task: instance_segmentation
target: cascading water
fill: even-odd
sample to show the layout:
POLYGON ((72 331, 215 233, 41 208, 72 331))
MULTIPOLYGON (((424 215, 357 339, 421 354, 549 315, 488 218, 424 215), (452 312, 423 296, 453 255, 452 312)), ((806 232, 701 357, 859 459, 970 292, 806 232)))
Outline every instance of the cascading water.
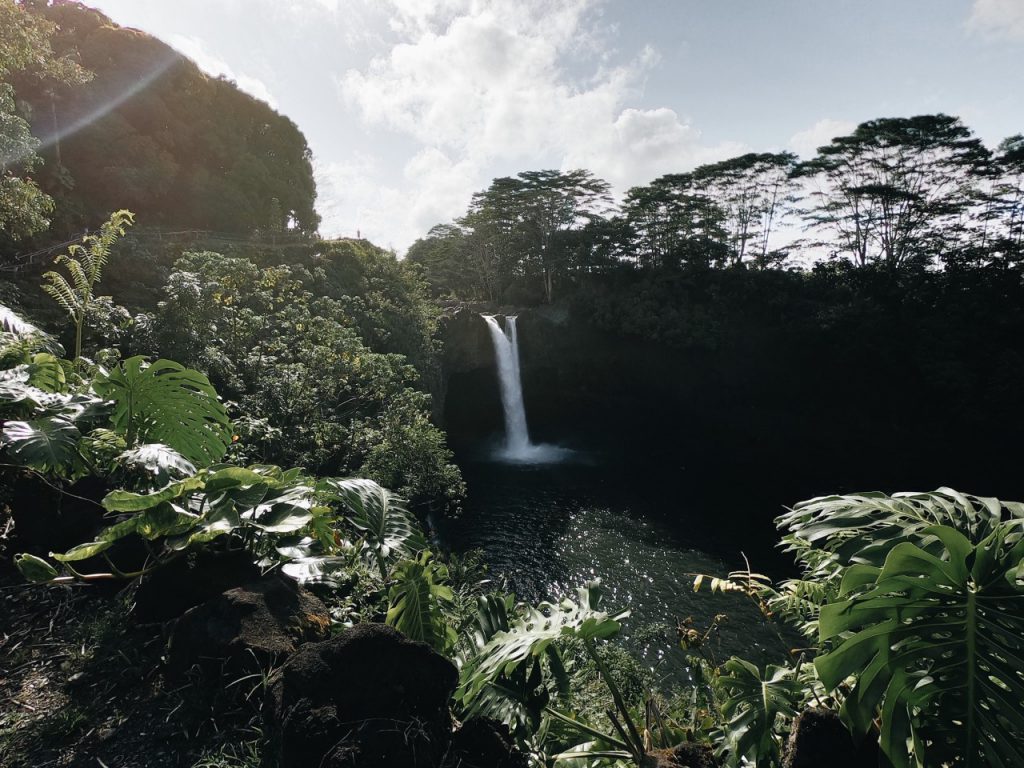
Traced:
POLYGON ((481 315, 488 324, 496 356, 505 425, 505 445, 499 456, 502 460, 516 462, 541 463, 557 461, 564 457, 568 451, 556 446, 530 443, 522 391, 516 316, 512 315, 506 316, 504 331, 494 315, 481 315))
POLYGON ((519 361, 518 340, 515 316, 505 316, 505 331, 501 328, 495 316, 483 315, 489 327, 496 356, 506 433, 505 451, 508 456, 525 455, 532 447, 529 438, 522 389, 519 361))

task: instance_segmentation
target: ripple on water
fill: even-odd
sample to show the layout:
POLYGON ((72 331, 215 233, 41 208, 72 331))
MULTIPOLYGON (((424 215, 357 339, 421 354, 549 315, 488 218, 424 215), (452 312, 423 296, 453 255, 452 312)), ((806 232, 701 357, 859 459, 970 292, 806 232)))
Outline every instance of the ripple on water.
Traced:
POLYGON ((700 509, 680 510, 666 523, 663 504, 679 505, 677 495, 630 494, 605 467, 578 465, 540 468, 509 465, 472 464, 464 466, 470 495, 466 512, 447 534, 456 550, 482 549, 492 572, 522 599, 533 601, 571 595, 577 586, 598 575, 603 579, 608 607, 631 609, 624 631, 625 642, 646 665, 657 666, 670 678, 686 677, 684 659, 675 642, 676 622, 691 616, 697 627, 706 627, 717 613, 730 615, 713 650, 718 657, 738 654, 753 658, 776 657, 783 653, 780 642, 752 604, 740 597, 693 593, 694 573, 724 574, 743 563, 739 551, 732 563, 694 547, 687 539, 688 518, 705 513, 700 509), (661 627, 665 642, 651 641, 650 626, 661 627))

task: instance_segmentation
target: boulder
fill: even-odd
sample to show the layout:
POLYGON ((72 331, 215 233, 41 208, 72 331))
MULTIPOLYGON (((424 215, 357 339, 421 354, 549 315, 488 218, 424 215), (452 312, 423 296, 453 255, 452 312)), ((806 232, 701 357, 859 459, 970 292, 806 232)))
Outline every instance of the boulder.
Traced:
POLYGON ((411 641, 391 627, 379 624, 360 624, 325 641, 301 646, 270 679, 263 714, 267 741, 263 765, 278 768, 421 768, 441 765, 451 742, 451 723, 448 704, 457 682, 456 666, 423 643, 411 641))
POLYGON ((260 576, 260 570, 252 561, 251 555, 244 551, 232 552, 201 552, 177 559, 149 575, 140 583, 135 593, 132 616, 141 623, 165 622, 180 616, 190 609, 214 598, 226 591, 256 581, 260 576))
POLYGON ((325 638, 330 622, 328 611, 320 600, 301 589, 291 580, 276 575, 248 585, 228 590, 219 596, 187 611, 175 624, 168 647, 166 672, 169 680, 177 680, 196 666, 206 672, 219 673, 228 669, 229 673, 238 673, 254 662, 262 667, 281 660, 293 652, 303 641, 325 638))
POLYGON ((444 765, 453 768, 527 768, 527 757, 515 748, 510 734, 506 726, 497 721, 486 718, 473 718, 463 723, 453 736, 450 749, 444 765))
POLYGON ((718 768, 719 762, 715 759, 713 751, 709 746, 695 743, 682 743, 672 748, 652 751, 648 756, 648 761, 650 768, 718 768))
POLYGON ((787 743, 783 764, 785 768, 815 768, 826 765, 836 768, 877 768, 878 762, 877 741, 872 739, 860 745, 855 744, 849 732, 835 711, 825 708, 810 708, 801 713, 795 720, 787 743))

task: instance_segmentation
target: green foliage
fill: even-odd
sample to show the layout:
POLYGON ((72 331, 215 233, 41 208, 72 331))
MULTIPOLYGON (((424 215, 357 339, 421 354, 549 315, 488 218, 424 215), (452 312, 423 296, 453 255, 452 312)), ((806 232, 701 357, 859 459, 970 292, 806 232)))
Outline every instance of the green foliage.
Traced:
POLYGON ((50 271, 45 273, 43 289, 64 311, 75 326, 74 361, 82 357, 82 339, 85 326, 97 302, 94 293, 96 284, 101 280, 103 269, 109 259, 110 251, 117 239, 125 234, 126 230, 134 221, 134 214, 126 210, 118 210, 101 226, 99 235, 84 235, 82 243, 70 246, 68 252, 55 258, 56 264, 65 268, 71 277, 70 281, 58 272, 50 271))
POLYGON ((363 479, 349 479, 341 480, 328 478, 320 481, 317 489, 328 498, 340 501, 350 511, 350 522, 362 535, 362 545, 365 552, 371 557, 378 568, 382 581, 386 581, 391 568, 399 559, 416 554, 426 548, 426 542, 418 525, 405 508, 400 497, 372 481, 363 479))
POLYGON ((450 604, 454 598, 451 588, 445 585, 448 578, 447 567, 434 561, 430 552, 422 552, 417 559, 401 561, 393 573, 391 586, 388 594, 389 606, 385 622, 412 639, 424 642, 443 653, 457 642, 457 633, 448 621, 442 609, 442 604, 450 604))
POLYGON ((54 202, 30 176, 40 163, 38 155, 39 142, 33 135, 29 124, 17 111, 15 90, 7 80, 19 73, 30 79, 39 90, 48 89, 59 83, 80 84, 89 77, 70 57, 56 54, 51 45, 56 30, 55 25, 28 12, 24 6, 9 0, 0 3, 0 159, 0 245, 5 241, 18 242, 49 227, 54 202))
POLYGON ((211 78, 173 48, 137 30, 121 28, 100 12, 76 3, 34 3, 26 10, 33 23, 57 28, 48 40, 59 57, 75 57, 95 75, 87 84, 44 83, 31 76, 17 78, 18 97, 29 104, 34 131, 43 136, 62 131, 59 141, 40 150, 49 172, 39 177, 40 186, 58 201, 57 227, 69 233, 93 226, 108 211, 126 204, 150 225, 202 229, 245 236, 260 230, 266 238, 297 239, 316 231, 319 220, 314 208, 315 191, 310 152, 304 137, 293 122, 222 78, 211 78))
POLYGON ((509 618, 508 627, 491 636, 477 655, 462 668, 459 688, 454 697, 464 707, 470 710, 485 688, 502 675, 507 676, 523 665, 530 665, 554 642, 575 639, 586 641, 602 640, 614 636, 621 628, 620 622, 629 615, 628 609, 611 614, 599 608, 602 594, 599 581, 595 581, 577 589, 577 602, 566 599, 557 604, 542 602, 535 607, 523 604, 517 607, 513 618, 509 618))
POLYGON ((898 542, 910 541, 928 548, 941 548, 941 542, 927 532, 935 526, 950 526, 977 544, 1005 524, 1008 541, 1015 542, 1024 532, 1024 504, 968 495, 949 488, 942 488, 935 492, 919 494, 903 493, 890 496, 881 493, 819 497, 799 503, 777 520, 779 528, 787 534, 784 540, 789 551, 806 566, 813 564, 812 577, 826 577, 836 572, 836 568, 856 564, 879 566, 898 542))
POLYGON ((93 389, 102 398, 112 401, 114 406, 111 418, 113 429, 125 435, 129 445, 136 446, 140 443, 162 443, 181 454, 186 460, 198 466, 207 466, 221 459, 231 442, 231 425, 225 409, 207 378, 199 372, 187 369, 175 362, 161 359, 149 365, 142 356, 134 356, 108 372, 99 374, 93 381, 93 389))
POLYGON ((418 291, 412 284, 390 288, 393 268, 381 265, 386 256, 367 252, 338 254, 322 267, 332 277, 326 292, 321 281, 319 297, 306 287, 317 282, 303 267, 259 267, 247 260, 210 253, 185 254, 170 277, 155 329, 162 354, 207 372, 212 382, 252 425, 264 425, 243 435, 237 450, 242 460, 304 466, 321 475, 367 475, 399 492, 414 504, 431 503, 451 511, 457 508, 465 489, 441 433, 429 420, 429 397, 415 389, 419 376, 401 355, 380 353, 367 347, 355 325, 388 344, 422 356, 424 369, 431 370, 431 315, 415 310, 386 309, 406 294, 418 291), (348 278, 357 284, 350 298, 340 294, 348 278), (324 292, 343 296, 330 299, 324 292))
POLYGON ((781 757, 781 744, 780 727, 786 719, 794 717, 803 697, 803 689, 791 668, 769 665, 762 671, 750 662, 733 657, 725 663, 718 684, 723 691, 722 712, 727 719, 724 725, 725 739, 723 746, 728 766, 779 764, 781 757))
POLYGON ((1024 749, 1012 735, 1024 729, 1021 707, 1024 695, 1020 661, 1024 658, 1024 622, 1018 604, 1024 596, 1024 540, 1008 524, 1000 524, 977 544, 959 531, 946 525, 929 526, 918 533, 935 545, 924 547, 907 540, 892 546, 882 566, 853 565, 843 574, 841 599, 821 609, 821 638, 831 648, 814 663, 826 687, 836 688, 852 676, 852 689, 844 701, 843 714, 858 738, 870 731, 873 719, 881 712, 880 747, 896 768, 945 764, 972 766, 1015 766, 1024 763, 1024 749))
POLYGON ((83 469, 84 463, 77 446, 82 435, 73 423, 63 418, 54 417, 30 421, 5 421, 3 428, 3 444, 10 459, 23 466, 45 473, 53 473, 74 476, 83 469))

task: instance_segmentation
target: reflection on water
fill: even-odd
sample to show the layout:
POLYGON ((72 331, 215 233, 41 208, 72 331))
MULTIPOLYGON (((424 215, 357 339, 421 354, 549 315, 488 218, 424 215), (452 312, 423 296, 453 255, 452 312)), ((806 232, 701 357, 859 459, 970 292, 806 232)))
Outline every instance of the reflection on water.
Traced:
MULTIPOLYGON (((676 621, 692 616, 697 627, 707 626, 717 612, 729 614, 715 649, 716 656, 741 655, 750 658, 777 657, 783 650, 773 630, 765 625, 757 609, 741 597, 694 594, 692 586, 694 573, 723 574, 743 564, 739 543, 739 526, 722 510, 689 509, 679 488, 668 482, 659 483, 594 463, 579 461, 559 465, 535 466, 462 461, 470 498, 465 513, 444 535, 455 551, 482 550, 495 578, 502 580, 521 599, 532 601, 572 594, 576 586, 599 575, 603 579, 609 607, 628 607, 632 612, 625 631, 627 645, 646 662, 673 678, 683 674, 681 653, 674 651, 676 621), (715 540, 719 554, 710 554, 707 544, 715 540), (661 633, 647 631, 652 625, 661 629, 661 633)), ((761 541, 764 550, 771 550, 773 539, 761 541)))

